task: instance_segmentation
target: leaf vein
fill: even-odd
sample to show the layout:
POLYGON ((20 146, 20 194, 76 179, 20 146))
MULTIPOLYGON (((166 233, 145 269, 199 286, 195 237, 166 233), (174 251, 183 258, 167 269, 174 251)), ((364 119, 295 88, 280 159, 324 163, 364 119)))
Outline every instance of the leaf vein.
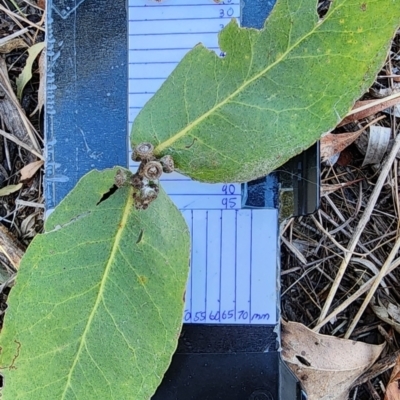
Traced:
MULTIPOLYGON (((160 320, 166 329, 166 326, 163 319, 161 311, 151 295, 144 284, 142 287, 144 291, 147 295, 151 302, 153 304, 159 315, 160 320)), ((136 276, 138 280, 139 281, 140 281, 140 277, 137 273, 134 267, 127 258, 120 248, 118 250, 120 254, 124 259, 127 264, 132 270, 136 276)))
POLYGON ((86 341, 85 344, 85 349, 88 355, 92 362, 95 366, 98 369, 105 380, 110 390, 110 394, 112 395, 111 388, 111 384, 107 377, 99 366, 96 361, 91 354, 88 348, 87 343, 86 341))
POLYGON ((108 314, 112 320, 117 331, 119 333, 123 340, 131 351, 134 357, 136 364, 138 368, 137 368, 142 379, 141 385, 142 387, 145 380, 145 378, 141 370, 137 357, 137 353, 136 349, 132 347, 125 335, 124 333, 119 327, 116 320, 114 318, 112 314, 108 308, 103 298, 102 302, 105 309, 108 314))
MULTIPOLYGON (((323 23, 327 21, 332 14, 328 14, 322 22, 314 26, 311 30, 296 41, 293 45, 288 47, 286 51, 281 54, 277 59, 259 72, 255 74, 252 78, 244 82, 234 91, 218 104, 211 108, 185 127, 185 128, 173 135, 168 139, 156 146, 154 152, 157 156, 159 154, 178 140, 190 132, 194 127, 198 125, 211 115, 228 103, 236 96, 239 94, 251 84, 263 76, 287 57, 289 53, 309 37, 313 35, 317 29, 321 27, 323 23)), ((338 9, 344 7, 344 2, 336 7, 338 9)))
MULTIPOLYGON (((237 160, 234 159, 225 154, 224 155, 221 151, 214 148, 210 145, 206 144, 205 142, 198 138, 195 139, 204 146, 208 148, 218 154, 222 157, 235 163, 240 165, 241 163, 241 161, 237 160)), ((195 138, 192 134, 187 135, 194 138, 195 138)))
POLYGON ((115 255, 119 248, 119 244, 121 240, 124 229, 127 223, 131 208, 133 207, 133 197, 129 195, 123 212, 121 218, 121 227, 118 231, 115 237, 114 243, 111 250, 110 256, 106 265, 102 279, 100 283, 99 291, 92 310, 89 316, 87 323, 83 332, 77 352, 71 367, 65 387, 60 400, 65 400, 68 390, 71 386, 72 375, 76 367, 85 344, 88 333, 103 296, 104 291, 108 276, 110 272, 115 255))

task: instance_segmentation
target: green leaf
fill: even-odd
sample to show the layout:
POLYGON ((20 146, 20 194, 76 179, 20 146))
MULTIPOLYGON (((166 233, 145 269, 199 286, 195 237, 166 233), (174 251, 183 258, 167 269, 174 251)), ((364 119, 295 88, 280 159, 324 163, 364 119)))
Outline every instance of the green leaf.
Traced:
POLYGON ((334 0, 328 13, 321 22, 316 11, 317 0, 279 0, 262 30, 240 29, 234 19, 219 35, 220 48, 228 55, 222 59, 200 44, 188 53, 156 94, 147 104, 135 120, 131 135, 132 146, 145 141, 153 143, 156 156, 171 154, 179 171, 197 180, 210 182, 245 181, 267 174, 314 143, 323 133, 332 129, 350 109, 353 104, 370 86, 383 63, 393 35, 400 22, 400 0, 334 0))
POLYGON ((46 44, 43 42, 39 42, 30 47, 28 50, 29 55, 26 61, 26 64, 21 73, 16 79, 17 91, 17 95, 19 99, 21 99, 24 88, 29 81, 32 77, 32 67, 33 63, 38 55, 43 49, 46 44))
POLYGON ((23 185, 22 183, 19 183, 15 185, 9 185, 4 187, 0 189, 0 196, 7 196, 21 189, 23 185))
POLYGON ((145 212, 134 209, 131 187, 123 187, 99 203, 100 199, 113 185, 116 169, 101 172, 93 171, 86 175, 46 221, 46 234, 36 236, 22 261, 15 288, 11 292, 3 330, 0 339, 2 372, 5 376, 4 400, 116 399, 148 399, 157 388, 175 350, 181 326, 184 294, 189 264, 189 238, 186 224, 181 214, 160 188, 159 198, 145 212))

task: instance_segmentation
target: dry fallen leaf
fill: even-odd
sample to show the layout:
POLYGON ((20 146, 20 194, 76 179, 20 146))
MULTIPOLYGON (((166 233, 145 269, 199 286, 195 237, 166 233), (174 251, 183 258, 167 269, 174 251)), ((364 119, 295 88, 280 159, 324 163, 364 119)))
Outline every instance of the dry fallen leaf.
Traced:
MULTIPOLYGON (((8 70, 5 60, 0 56, 0 86, 4 92, 3 98, 0 102, 0 114, 2 117, 2 121, 7 129, 6 130, 12 135, 7 139, 12 140, 15 138, 24 143, 28 151, 35 151, 40 159, 41 150, 33 127, 25 113, 13 90, 13 87, 10 81, 8 70)), ((35 159, 32 153, 32 160, 35 159)))
POLYGON ((23 185, 24 184, 20 183, 16 185, 9 185, 0 189, 0 196, 6 196, 17 191, 21 189, 23 185))
POLYGON ((400 307, 387 301, 382 302, 378 297, 378 302, 375 298, 370 304, 371 308, 374 312, 378 318, 392 326, 400 334, 400 307))
POLYGON ((385 112, 387 112, 389 114, 399 118, 400 116, 400 104, 396 104, 396 105, 389 109, 385 110, 385 112))
POLYGON ((360 152, 365 155, 362 166, 373 164, 379 164, 382 160, 387 151, 391 136, 391 128, 374 125, 369 128, 369 133, 364 132, 358 139, 356 142, 356 145, 360 152))
POLYGON ((31 116, 35 114, 38 110, 40 112, 44 104, 45 99, 46 67, 45 69, 46 53, 46 48, 43 48, 43 50, 40 55, 38 63, 39 72, 40 78, 38 92, 38 102, 37 106, 33 112, 32 111, 31 116))
POLYGON ((2 53, 6 54, 16 49, 24 48, 28 47, 28 46, 24 40, 20 38, 16 38, 8 41, 1 45, 0 46, 0 53, 2 53))
POLYGON ((38 217, 39 219, 41 215, 41 211, 38 211, 33 213, 28 216, 22 221, 20 229, 21 229, 21 234, 24 239, 31 238, 32 238, 38 233, 36 229, 37 225, 38 217))
MULTIPOLYGON (((367 125, 355 132, 348 132, 340 134, 334 134, 328 133, 321 137, 320 144, 321 161, 325 162, 331 160, 334 155, 337 155, 355 141, 367 128, 371 126, 378 121, 385 118, 384 116, 380 116, 367 124, 367 125)), ((338 156, 334 162, 330 161, 330 164, 333 165, 337 160, 338 156)))
POLYGON ((385 345, 373 345, 319 334, 312 331, 300 323, 290 322, 282 322, 282 357, 301 382, 308 396, 308 400, 347 400, 353 383, 362 374, 372 365, 379 356, 385 345))
POLYGON ((386 393, 384 399, 385 400, 400 400, 400 384, 399 386, 400 378, 400 356, 396 359, 396 363, 393 369, 391 377, 386 389, 386 393))
POLYGON ((19 171, 21 175, 20 180, 21 181, 23 181, 31 178, 44 163, 43 159, 38 161, 36 161, 29 164, 24 167, 19 171))
POLYGON ((43 42, 39 42, 30 47, 28 50, 29 55, 26 61, 26 64, 21 73, 16 79, 17 91, 17 95, 19 99, 21 99, 22 93, 24 88, 27 83, 32 77, 32 65, 36 58, 43 49, 46 43, 43 42))
POLYGON ((354 132, 350 132, 339 134, 333 134, 329 133, 323 136, 320 141, 321 160, 326 161, 330 159, 334 155, 339 153, 351 144, 360 136, 364 129, 354 132))
POLYGON ((352 111, 340 122, 338 126, 342 126, 347 124, 351 122, 363 120, 364 118, 368 117, 395 105, 400 102, 400 93, 396 93, 392 95, 382 99, 374 100, 368 100, 360 101, 356 102, 354 106, 352 111))

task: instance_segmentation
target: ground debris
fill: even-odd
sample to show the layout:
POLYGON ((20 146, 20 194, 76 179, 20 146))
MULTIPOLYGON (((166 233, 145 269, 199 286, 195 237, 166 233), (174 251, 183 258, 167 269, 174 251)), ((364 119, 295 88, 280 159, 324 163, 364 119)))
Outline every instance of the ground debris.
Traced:
POLYGON ((40 123, 40 115, 35 110, 38 104, 38 90, 41 79, 38 69, 38 60, 33 63, 33 77, 26 85, 21 94, 21 99, 18 99, 16 80, 23 70, 28 56, 27 50, 37 43, 44 42, 44 11, 36 1, 15 0, 10 2, 0 2, 0 159, 0 188, 21 187, 7 196, 0 197, 0 327, 6 305, 7 295, 13 284, 20 260, 26 247, 37 233, 42 231, 43 222, 44 200, 42 191, 43 179, 41 168, 43 164, 42 144, 43 140, 40 123), (23 183, 19 183, 22 177, 23 183))
MULTIPOLYGON (((391 112, 392 107, 399 103, 398 83, 400 79, 400 31, 393 41, 391 53, 373 85, 374 90, 366 94, 332 134, 358 131, 375 120, 376 131, 390 132, 390 142, 379 147, 379 164, 367 164, 363 155, 354 143, 344 149, 336 165, 325 165, 322 170, 321 179, 322 186, 321 207, 314 215, 295 218, 285 221, 282 226, 282 250, 281 254, 282 278, 282 289, 281 306, 283 319, 298 322, 312 329, 316 327, 341 263, 348 253, 348 247, 356 231, 382 171, 381 165, 391 150, 396 136, 400 134, 398 119, 395 112, 391 112), (386 151, 380 152, 381 147, 385 147, 386 151), (381 93, 383 97, 377 97, 376 93, 381 93)), ((363 313, 351 335, 351 339, 372 344, 388 343, 381 356, 372 368, 356 381, 349 398, 355 400, 384 399, 387 386, 392 381, 390 371, 400 350, 398 326, 398 308, 400 304, 400 258, 398 252, 389 264, 385 264, 400 235, 399 226, 400 205, 399 196, 399 161, 395 159, 388 172, 378 198, 367 223, 361 233, 339 286, 329 311, 330 319, 319 328, 320 333, 344 338, 370 290, 372 283, 384 266, 388 268, 377 288, 372 301, 363 313)), ((387 396, 384 400, 391 400, 400 398, 387 396)))

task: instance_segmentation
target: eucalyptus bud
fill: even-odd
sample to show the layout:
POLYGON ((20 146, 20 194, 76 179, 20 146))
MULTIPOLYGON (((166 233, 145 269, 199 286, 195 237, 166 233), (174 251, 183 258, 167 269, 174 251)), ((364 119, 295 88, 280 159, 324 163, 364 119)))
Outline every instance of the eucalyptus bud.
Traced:
POLYGON ((154 146, 150 143, 146 143, 146 142, 138 145, 134 147, 132 155, 132 160, 135 161, 146 161, 150 160, 154 158, 153 152, 154 150, 154 146))
POLYGON ((170 173, 174 171, 174 162, 172 156, 168 155, 165 155, 159 160, 163 168, 163 172, 168 173, 170 173))
POLYGON ((163 168, 160 162, 156 161, 150 161, 148 162, 142 166, 142 172, 144 176, 145 177, 150 180, 157 180, 161 177, 163 170, 163 168))

